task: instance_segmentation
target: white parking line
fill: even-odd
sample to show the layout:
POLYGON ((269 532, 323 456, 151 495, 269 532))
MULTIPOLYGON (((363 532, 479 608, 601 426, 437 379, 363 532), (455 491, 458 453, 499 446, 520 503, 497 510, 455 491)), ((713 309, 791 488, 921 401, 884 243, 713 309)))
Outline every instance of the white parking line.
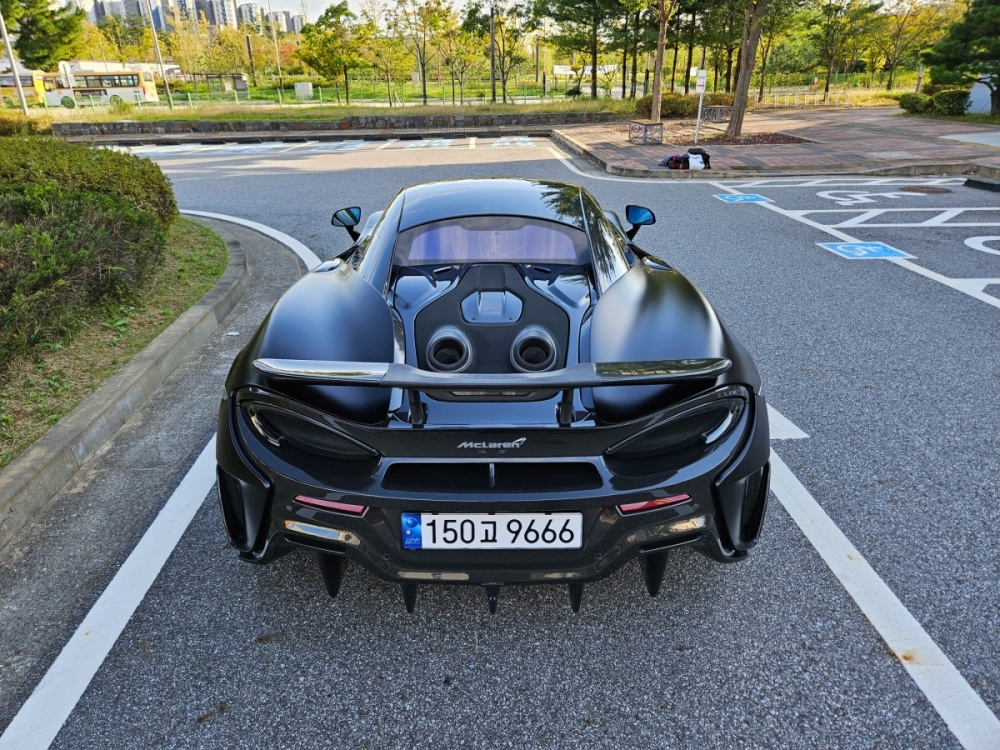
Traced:
POLYGON ((0 750, 38 750, 50 746, 148 591, 215 482, 215 440, 213 436, 163 508, 48 670, 39 684, 0 737, 0 750))
MULTIPOLYGON (((987 294, 983 291, 986 285, 978 284, 984 280, 952 279, 931 271, 903 258, 886 258, 885 262, 894 264, 980 301, 1000 309, 1000 298, 987 294)), ((762 202, 757 205, 803 224, 810 226, 848 243, 860 243, 858 239, 832 226, 825 225, 808 218, 807 214, 822 213, 848 213, 849 209, 828 209, 813 211, 798 211, 781 208, 772 202, 762 202)), ((719 182, 709 183, 732 194, 742 194, 739 190, 719 182)), ((930 209, 902 209, 913 211, 925 211, 930 209)), ((981 210, 997 210, 995 209, 977 209, 981 210)), ((897 211, 901 209, 886 209, 897 211)), ((862 213, 871 213, 869 210, 862 213)))
POLYGON ((779 456, 771 450, 772 491, 873 626, 955 736, 966 750, 995 750, 1000 747, 1000 722, 933 640, 795 476, 779 456))

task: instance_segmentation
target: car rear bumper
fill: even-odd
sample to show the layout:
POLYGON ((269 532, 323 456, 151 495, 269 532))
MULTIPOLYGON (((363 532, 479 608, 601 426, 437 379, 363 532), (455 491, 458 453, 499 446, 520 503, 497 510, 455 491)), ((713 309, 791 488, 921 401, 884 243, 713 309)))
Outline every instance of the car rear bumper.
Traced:
POLYGON ((430 496, 370 487, 365 491, 351 479, 338 488, 306 482, 299 471, 256 458, 253 436, 247 434, 225 401, 220 412, 218 453, 220 505, 229 540, 245 560, 265 563, 289 544, 349 558, 385 580, 400 583, 504 584, 509 583, 584 583, 605 577, 635 556, 653 555, 677 546, 692 545, 715 560, 729 563, 743 558, 758 539, 766 508, 768 485, 768 428, 764 400, 757 395, 745 413, 746 423, 712 459, 674 474, 671 481, 654 484, 630 483, 617 492, 614 477, 606 478, 601 487, 566 492, 437 494, 430 496), (540 513, 569 511, 583 514, 583 546, 579 549, 486 550, 408 550, 402 546, 402 513, 407 512, 475 513, 540 513), (625 503, 687 494, 690 500, 629 515, 618 508, 625 503), (366 506, 361 515, 316 507, 295 500, 298 495, 366 506))

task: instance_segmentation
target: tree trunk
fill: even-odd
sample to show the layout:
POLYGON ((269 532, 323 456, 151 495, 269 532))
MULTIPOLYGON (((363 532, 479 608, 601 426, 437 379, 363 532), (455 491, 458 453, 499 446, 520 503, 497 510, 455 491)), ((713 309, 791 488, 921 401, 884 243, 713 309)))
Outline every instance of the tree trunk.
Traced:
POLYGON ((622 76, 622 83, 621 88, 622 96, 622 100, 626 100, 627 90, 627 74, 629 38, 628 31, 629 19, 629 15, 627 12, 624 18, 623 35, 622 66, 621 70, 622 76))
POLYGON ((592 21, 590 40, 591 68, 591 98, 595 100, 598 98, 598 42, 599 20, 596 9, 592 21))
POLYGON ((824 88, 824 103, 829 103, 829 96, 831 81, 833 73, 833 61, 829 60, 828 62, 824 88))
POLYGON ((420 63, 420 70, 422 89, 422 101, 424 106, 426 106, 428 102, 427 90, 426 73, 427 71, 426 58, 420 63))
POLYGON ((349 87, 348 68, 345 64, 343 70, 345 85, 345 90, 346 104, 350 106, 350 94, 349 87))
POLYGON ((636 12, 634 20, 632 55, 631 84, 630 91, 630 99, 634 100, 636 98, 637 80, 637 68, 638 46, 640 18, 640 13, 636 12))
POLYGON ((991 117, 1000 117, 1000 86, 991 89, 990 95, 991 107, 991 117))
POLYGON ((751 0, 745 12, 738 67, 738 74, 732 115, 725 134, 730 137, 738 137, 741 133, 748 100, 748 94, 752 75, 755 64, 757 47, 760 39, 762 25, 767 0, 751 0))
POLYGON ((891 66, 888 72, 887 91, 892 91, 894 84, 894 78, 895 68, 891 66))
POLYGON ((690 72, 693 62, 694 40, 696 17, 695 11, 691 11, 691 18, 690 33, 687 48, 687 64, 684 73, 684 91, 685 95, 690 94, 690 72))
POLYGON ((733 74, 733 60, 734 50, 730 47, 727 51, 725 88, 725 92, 729 94, 732 90, 733 74))
POLYGON ((674 43, 670 88, 671 93, 675 91, 675 87, 676 69, 679 52, 679 41, 674 43))
MULTIPOLYGON (((651 120, 658 122, 661 120, 661 113, 663 82, 663 69, 666 29, 669 22, 669 15, 666 8, 666 0, 658 0, 657 4, 658 26, 658 33, 654 69, 651 109, 651 120)), ((673 10, 673 1, 670 9, 673 10)))
POLYGON ((763 100, 765 91, 765 79, 770 47, 770 41, 765 43, 762 57, 761 72, 760 85, 759 87, 757 101, 760 102, 763 100))

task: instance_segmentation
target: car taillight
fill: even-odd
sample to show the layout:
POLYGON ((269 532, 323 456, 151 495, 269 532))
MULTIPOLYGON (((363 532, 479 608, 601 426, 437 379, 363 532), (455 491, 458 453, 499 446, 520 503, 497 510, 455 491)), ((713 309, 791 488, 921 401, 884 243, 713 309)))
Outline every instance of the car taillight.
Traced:
POLYGON ((296 495, 295 500, 300 503, 314 507, 346 513, 354 515, 363 515, 367 509, 367 506, 356 504, 337 501, 326 500, 302 495, 296 495))
POLYGON ((652 426, 612 447, 607 451, 608 455, 620 459, 641 459, 664 455, 690 448, 708 448, 727 436, 738 423, 747 402, 743 397, 721 397, 711 393, 708 398, 700 397, 679 413, 665 418, 652 426))
POLYGON ((247 400, 241 403, 244 414, 256 433, 270 444, 279 447, 285 443, 302 450, 334 458, 357 461, 370 459, 379 455, 376 451, 323 421, 320 415, 312 417, 270 404, 247 400))
POLYGON ((679 494, 671 496, 638 502, 621 504, 617 506, 619 511, 624 515, 660 508, 680 503, 690 499, 690 495, 686 494, 679 494))

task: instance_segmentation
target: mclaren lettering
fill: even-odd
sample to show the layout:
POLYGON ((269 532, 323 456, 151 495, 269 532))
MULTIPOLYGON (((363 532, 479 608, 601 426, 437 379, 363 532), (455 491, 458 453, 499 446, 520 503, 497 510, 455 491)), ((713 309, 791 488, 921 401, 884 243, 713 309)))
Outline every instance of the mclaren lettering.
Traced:
POLYGON ((504 449, 519 449, 526 442, 526 438, 520 438, 516 440, 508 442, 486 442, 466 441, 461 443, 456 447, 459 449, 493 449, 497 450, 504 449))

